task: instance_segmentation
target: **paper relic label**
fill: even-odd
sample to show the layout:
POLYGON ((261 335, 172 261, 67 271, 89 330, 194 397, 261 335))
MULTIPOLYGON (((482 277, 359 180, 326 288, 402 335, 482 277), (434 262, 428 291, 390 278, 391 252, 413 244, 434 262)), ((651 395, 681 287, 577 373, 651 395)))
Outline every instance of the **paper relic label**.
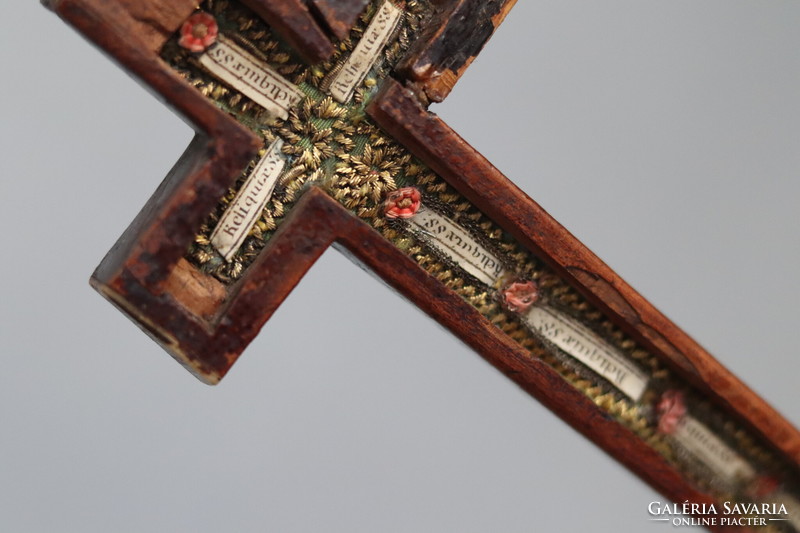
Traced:
POLYGON ((282 139, 278 139, 269 146, 266 153, 260 160, 220 219, 210 238, 212 244, 227 261, 231 259, 259 218, 272 193, 286 163, 281 151, 283 144, 282 139))
POLYGON ((364 32, 361 39, 332 82, 329 89, 331 96, 340 103, 347 103, 353 95, 354 91, 363 80, 378 59, 380 54, 402 18, 403 12, 388 0, 386 0, 379 9, 364 32))
POLYGON ((304 94, 295 86, 286 80, 260 59, 255 57, 229 39, 220 34, 216 44, 200 56, 199 61, 202 66, 213 75, 266 109, 273 115, 283 119, 287 119, 289 110, 303 98, 304 94))
POLYGON ((521 317, 535 332, 606 379, 623 393, 636 402, 640 399, 648 383, 648 377, 620 352, 589 329, 573 319, 551 308, 540 306, 535 306, 521 317))
POLYGON ((491 287, 504 273, 501 261, 494 255, 481 245, 466 231, 448 218, 421 205, 416 214, 408 219, 411 224, 411 231, 427 243, 445 255, 465 271, 491 287))
POLYGON ((732 482, 740 478, 746 479, 755 476, 755 469, 748 463, 717 436, 706 426, 691 416, 685 415, 679 422, 672 436, 679 444, 699 460, 727 481, 732 482))

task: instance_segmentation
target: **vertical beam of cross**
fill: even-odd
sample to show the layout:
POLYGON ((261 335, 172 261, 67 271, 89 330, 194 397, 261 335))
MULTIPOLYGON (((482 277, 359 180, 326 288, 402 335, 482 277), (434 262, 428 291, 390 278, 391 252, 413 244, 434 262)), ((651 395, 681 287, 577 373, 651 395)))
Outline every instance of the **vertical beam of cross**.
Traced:
MULTIPOLYGON (((326 248, 334 244, 361 261, 476 350, 510 378, 647 481, 674 500, 712 503, 714 498, 687 480, 675 466, 634 432, 611 417, 548 365, 500 330, 478 310, 319 187, 310 187, 298 200, 259 255, 238 280, 228 285, 194 267, 184 256, 203 223, 265 143, 260 136, 186 82, 157 54, 197 6, 183 0, 166 5, 158 0, 50 0, 49 5, 173 106, 197 130, 197 136, 162 184, 94 274, 92 284, 204 382, 214 383, 221 379, 278 306, 326 248)), ((372 98, 366 112, 380 126, 516 240, 537 256, 634 340, 656 356, 698 392, 741 421, 743 427, 764 439, 796 474, 800 456, 800 433, 638 294, 426 108, 429 102, 443 99, 511 7, 513 0, 439 2, 426 28, 383 87, 372 98)), ((294 0, 270 2, 251 0, 244 2, 265 19, 305 58, 315 63, 332 55, 335 41, 352 25, 359 1, 340 11, 336 2, 316 0, 307 5, 294 0)))

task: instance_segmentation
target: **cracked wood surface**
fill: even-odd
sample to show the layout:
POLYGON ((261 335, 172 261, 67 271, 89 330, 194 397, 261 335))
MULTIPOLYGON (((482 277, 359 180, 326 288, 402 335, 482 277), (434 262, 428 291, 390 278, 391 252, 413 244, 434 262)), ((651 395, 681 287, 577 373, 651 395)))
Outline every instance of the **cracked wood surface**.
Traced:
POLYGON ((395 82, 387 82, 382 93, 371 106, 370 113, 377 122, 502 227, 546 262, 625 331, 651 351, 660 355, 685 379, 744 419, 761 434, 768 435, 784 454, 795 463, 800 463, 800 435, 790 423, 638 293, 482 156, 439 118, 422 107, 411 92, 395 82))
MULTIPOLYGON (((308 190, 242 279, 228 287, 193 269, 182 257, 203 220, 261 146, 260 139, 189 86, 158 58, 157 52, 196 6, 182 0, 166 3, 156 0, 49 0, 48 5, 165 100, 197 130, 197 136, 148 203, 94 273, 91 283, 196 375, 210 384, 221 379, 278 306, 328 246, 336 245, 364 263, 567 422, 674 501, 712 502, 709 496, 698 492, 666 461, 629 430, 617 423, 544 363, 525 356, 522 350, 460 297, 445 287, 381 236, 318 189, 308 190)), ((800 462, 800 436, 796 429, 630 287, 445 124, 425 109, 428 102, 442 100, 512 6, 514 1, 457 0, 437 3, 440 14, 398 70, 399 81, 388 80, 369 108, 370 116, 517 240, 536 253, 632 337, 667 362, 686 379, 752 428, 796 467, 800 462), (456 36, 464 46, 452 48, 456 36)), ((261 6, 265 18, 276 15, 291 32, 310 24, 317 28, 294 44, 308 58, 324 57, 330 41, 320 23, 323 1, 316 2, 318 13, 294 9, 291 16, 266 14, 293 3, 250 1, 261 6)), ((329 22, 328 31, 342 32, 329 22)))

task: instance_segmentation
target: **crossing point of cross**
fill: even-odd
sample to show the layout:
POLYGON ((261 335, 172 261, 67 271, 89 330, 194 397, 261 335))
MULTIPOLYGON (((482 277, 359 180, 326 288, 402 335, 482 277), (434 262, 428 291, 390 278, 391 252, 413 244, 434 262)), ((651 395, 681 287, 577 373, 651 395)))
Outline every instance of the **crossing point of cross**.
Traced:
POLYGON ((796 498, 800 444, 798 431, 623 281, 427 108, 429 102, 443 100, 513 5, 513 0, 366 1, 298 0, 205 0, 199 9, 195 0, 48 0, 47 5, 168 102, 196 131, 196 136, 168 176, 95 272, 91 283, 195 375, 208 384, 219 381, 300 279, 331 244, 363 263, 579 431, 673 500, 711 504, 727 493, 746 500, 770 477, 784 498, 796 498))

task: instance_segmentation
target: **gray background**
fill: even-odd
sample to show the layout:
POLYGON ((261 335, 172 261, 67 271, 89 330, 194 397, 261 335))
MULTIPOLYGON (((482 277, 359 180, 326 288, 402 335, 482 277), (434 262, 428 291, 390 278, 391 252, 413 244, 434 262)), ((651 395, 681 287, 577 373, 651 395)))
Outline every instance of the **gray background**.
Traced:
MULTIPOLYGON (((12 532, 338 531, 395 532, 663 531, 671 526, 647 522, 647 504, 660 497, 545 410, 426 317, 332 250, 325 254, 218 388, 202 386, 87 286, 86 279, 191 139, 190 129, 36 2, 24 1, 7 11, 2 24, 2 124, 0 128, 3 248, 0 335, 3 370, 0 379, 0 530, 12 532)), ((438 113, 601 257, 796 424, 800 423, 797 350, 800 164, 800 2, 730 0, 541 0, 521 2, 438 113)))

